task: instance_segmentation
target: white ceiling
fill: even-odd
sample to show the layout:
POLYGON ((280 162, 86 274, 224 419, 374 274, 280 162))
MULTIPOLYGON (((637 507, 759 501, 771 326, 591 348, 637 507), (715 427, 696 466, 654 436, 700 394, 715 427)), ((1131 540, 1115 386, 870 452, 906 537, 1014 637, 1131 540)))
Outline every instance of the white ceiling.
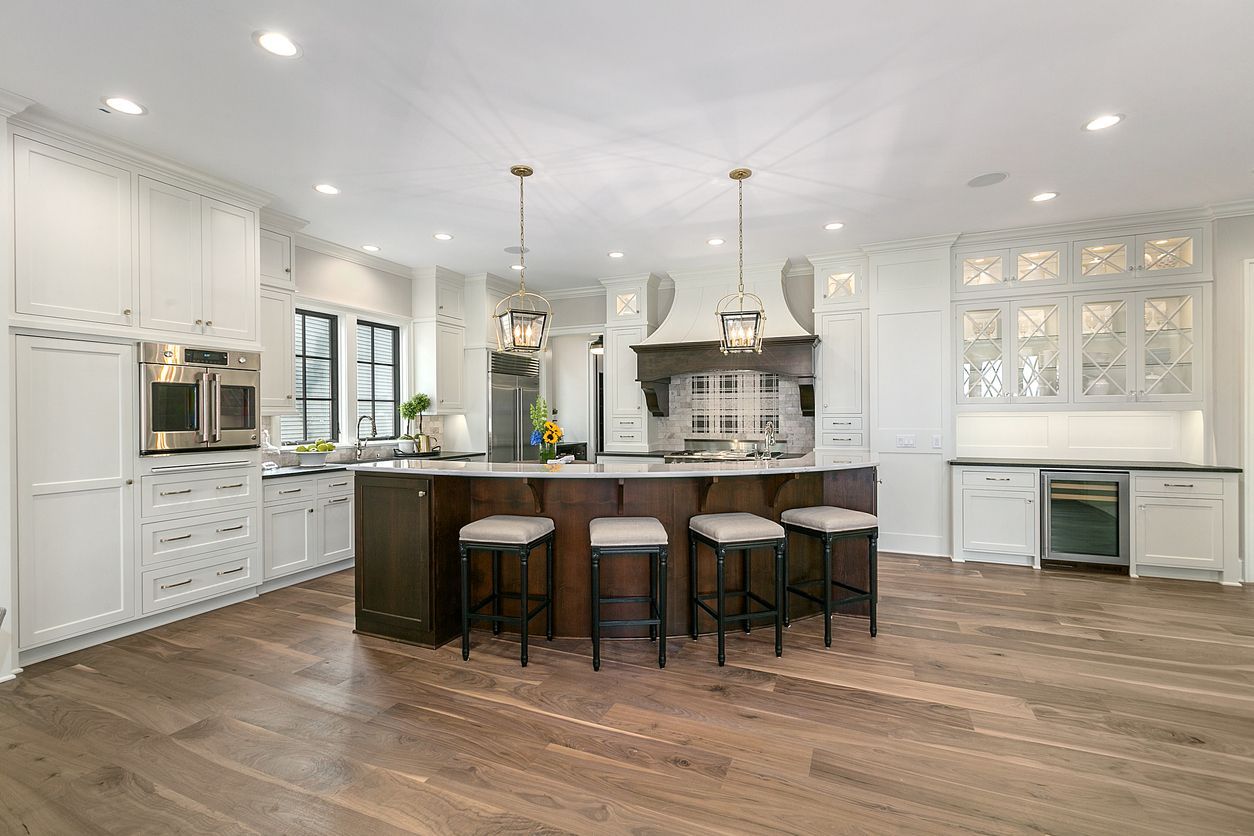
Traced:
POLYGON ((387 0, 125 0, 5 0, 0 15, 0 86, 38 101, 47 112, 276 195, 275 207, 311 220, 307 233, 351 246, 374 242, 394 262, 511 275, 503 248, 517 243, 516 186, 508 165, 525 160, 538 170, 528 182, 529 280, 540 289, 587 285, 600 276, 734 264, 736 193, 726 171, 743 163, 756 171, 746 185, 747 262, 848 249, 874 241, 1194 206, 1254 196, 1254 4, 1246 0, 1054 0, 906 0, 883 2, 679 0, 490 2, 387 0), (268 27, 288 32, 305 50, 298 60, 275 59, 252 44, 251 33, 268 27), (141 119, 101 114, 99 98, 129 95, 151 111, 141 119), (1127 122, 1101 134, 1081 131, 1082 122, 1103 111, 1127 113, 1127 122), (977 173, 1009 171, 1005 183, 981 190, 963 185, 977 173), (310 189, 317 182, 334 182, 343 194, 326 198, 310 189), (1062 193, 1053 203, 1033 204, 1027 198, 1044 189, 1062 193), (840 233, 821 229, 833 219, 848 224, 840 233), (457 237, 443 244, 430 237, 443 229, 457 237), (728 239, 721 249, 704 243, 712 235, 728 239))

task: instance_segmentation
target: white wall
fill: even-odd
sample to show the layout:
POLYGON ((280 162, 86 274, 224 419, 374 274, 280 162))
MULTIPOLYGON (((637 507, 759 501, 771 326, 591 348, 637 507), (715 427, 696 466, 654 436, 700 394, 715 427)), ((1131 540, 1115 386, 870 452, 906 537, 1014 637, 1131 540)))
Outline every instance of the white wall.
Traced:
POLYGON ((1018 412, 960 412, 955 419, 956 454, 961 457, 977 457, 1125 461, 1202 461, 1204 457, 1203 418, 1201 411, 1033 411, 1018 412))
POLYGON ((408 277, 395 274, 297 245, 294 270, 297 290, 296 304, 300 307, 302 298, 309 298, 352 309, 378 312, 401 319, 411 319, 414 315, 411 302, 412 280, 408 277))
POLYGON ((1220 219, 1215 223, 1214 246, 1214 326, 1215 338, 1212 349, 1214 399, 1212 413, 1215 463, 1241 467, 1244 448, 1242 414, 1245 376, 1243 336, 1244 318, 1244 260, 1254 257, 1254 215, 1220 219))

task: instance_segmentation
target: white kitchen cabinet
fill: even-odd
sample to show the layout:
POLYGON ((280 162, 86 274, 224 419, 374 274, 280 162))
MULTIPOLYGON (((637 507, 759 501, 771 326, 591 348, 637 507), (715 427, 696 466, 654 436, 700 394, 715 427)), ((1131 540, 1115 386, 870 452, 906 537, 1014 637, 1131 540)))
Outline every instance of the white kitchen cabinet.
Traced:
POLYGON ((1025 288, 1044 287, 1066 283, 1069 276, 1069 247, 1066 241, 1015 247, 1009 250, 1008 268, 1010 272, 1010 279, 1015 285, 1025 288))
POLYGON ((1038 522, 1035 493, 1030 490, 1004 490, 973 488, 963 488, 962 493, 962 513, 963 517, 962 544, 964 551, 1031 557, 1036 556, 1038 522))
POLYGON ((815 257, 810 259, 814 270, 814 295, 816 311, 847 309, 851 307, 865 308, 868 304, 867 287, 867 258, 829 258, 815 257))
POLYGON ((13 137, 16 313, 119 325, 132 325, 136 304, 136 291, 133 259, 132 178, 130 171, 18 135, 13 137))
POLYGON ((320 497, 318 518, 319 530, 319 564, 329 563, 353 557, 355 553, 354 528, 354 498, 352 493, 338 496, 320 497))
POLYGON ((1003 290, 1012 285, 1014 276, 1008 248, 998 248, 986 249, 978 249, 956 250, 954 254, 954 270, 956 282, 956 291, 961 292, 1003 290))
POLYGON ((201 197, 193 192, 142 176, 138 180, 140 324, 144 327, 167 332, 199 334, 203 332, 202 306, 201 197))
POLYGON ((259 293, 259 277, 256 261, 257 223, 254 211, 207 198, 202 198, 202 306, 204 322, 204 333, 208 336, 239 340, 256 340, 259 293))
POLYGON ((135 446, 136 360, 133 346, 22 336, 15 337, 17 458, 18 644, 24 650, 129 620, 135 613, 135 446))
POLYGON ((258 257, 260 278, 262 285, 294 290, 294 242, 289 234, 261 227, 259 234, 259 252, 258 257))
POLYGON ((291 414, 296 411, 295 398, 294 321, 295 310, 294 295, 292 291, 263 286, 260 295, 260 340, 262 345, 261 410, 263 415, 276 415, 291 414))
POLYGON ((608 393, 609 415, 614 416, 644 416, 644 397, 637 378, 637 356, 632 346, 644 341, 647 329, 642 325, 607 329, 605 337, 605 385, 608 393))
POLYGON ((311 498, 302 501, 265 506, 263 516, 264 541, 263 562, 263 577, 267 580, 317 566, 321 555, 319 543, 318 501, 311 498))
POLYGON ((821 415, 861 415, 864 411, 866 315, 862 312, 820 314, 817 323, 819 342, 819 366, 815 374, 821 415))
POLYGON ((1020 403, 1065 401, 1068 395, 1064 382, 1064 362, 1066 315, 1066 299, 1034 297, 1014 302, 960 306, 957 310, 959 403, 1015 402, 1020 403))
POLYGON ((1202 231, 1197 228, 1186 229, 1137 235, 1135 239, 1135 251, 1137 259, 1137 271, 1141 276, 1157 278, 1167 276, 1196 274, 1204 271, 1204 252, 1202 231))
POLYGON ((1224 503, 1222 499, 1183 497, 1142 497, 1137 498, 1136 511, 1135 561, 1138 567, 1169 567, 1212 570, 1222 570, 1224 560, 1224 503))
POLYGON ((413 323, 412 352, 416 391, 423 392, 431 396, 434 414, 457 414, 465 411, 465 330, 463 326, 435 319, 426 319, 413 323))

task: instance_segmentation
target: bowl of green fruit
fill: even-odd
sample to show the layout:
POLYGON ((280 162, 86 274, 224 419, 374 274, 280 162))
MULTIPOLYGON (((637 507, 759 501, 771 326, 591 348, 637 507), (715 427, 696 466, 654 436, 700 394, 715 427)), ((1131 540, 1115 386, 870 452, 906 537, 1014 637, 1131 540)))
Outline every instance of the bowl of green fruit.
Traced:
POLYGON ((299 460, 299 467, 321 467, 325 465, 328 455, 335 450, 335 445, 320 438, 312 444, 296 446, 295 451, 299 460))

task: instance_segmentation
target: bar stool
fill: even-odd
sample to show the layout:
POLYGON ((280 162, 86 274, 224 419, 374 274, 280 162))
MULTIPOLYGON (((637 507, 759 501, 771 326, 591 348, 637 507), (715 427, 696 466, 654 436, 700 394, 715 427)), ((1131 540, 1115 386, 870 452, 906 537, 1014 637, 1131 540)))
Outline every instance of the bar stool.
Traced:
POLYGON ((649 626, 650 641, 659 641, 658 660, 659 669, 666 665, 666 605, 668 542, 667 531, 657 519, 649 517, 611 517, 591 519, 589 526, 591 549, 591 618, 594 672, 600 669, 600 632, 602 627, 649 626), (603 556, 648 556, 650 571, 650 589, 648 595, 602 597, 600 593, 600 564, 603 556), (644 618, 601 620, 600 605, 607 604, 649 603, 649 616, 644 618))
POLYGON ((542 611, 546 611, 546 638, 553 640, 553 557, 555 530, 554 522, 550 518, 506 515, 493 515, 468 524, 459 531, 459 543, 461 567, 462 649, 463 660, 469 659, 471 621, 487 621, 492 623, 494 635, 500 634, 501 624, 518 624, 521 634, 521 666, 526 667, 528 660, 528 638, 529 622, 542 611), (492 586, 490 594, 471 607, 469 557, 472 550, 490 551, 492 555, 492 586), (528 564, 530 552, 543 543, 546 548, 546 590, 544 595, 530 595, 529 590, 528 564), (500 592, 500 556, 502 552, 516 554, 519 560, 520 588, 518 593, 500 592), (501 615, 502 599, 519 600, 519 616, 501 615), (492 607, 492 614, 481 612, 489 603, 492 607), (531 602, 539 602, 535 609, 528 609, 531 602))
POLYGON ((774 618, 776 631, 775 651, 777 656, 782 656, 783 611, 785 603, 785 572, 786 533, 778 523, 749 513, 738 512, 697 515, 691 518, 689 525, 690 551, 691 633, 693 640, 698 638, 698 611, 703 610, 715 619, 717 627, 718 666, 725 665, 725 627, 727 622, 742 622, 744 631, 750 633, 750 622, 756 619, 774 618), (773 604, 752 592, 750 586, 750 561, 752 549, 772 548, 775 555, 775 600, 773 604), (699 594, 697 553, 698 543, 706 543, 716 554, 716 593, 699 594), (745 589, 728 592, 725 587, 725 557, 729 550, 741 550, 743 557, 745 589), (744 612, 730 616, 726 611, 727 597, 744 598, 744 612), (752 611, 752 603, 758 603, 764 609, 752 611), (710 599, 716 601, 716 608, 711 608, 707 603, 710 599))
MULTIPOLYGON (((833 506, 816 506, 783 511, 781 521, 785 530, 820 539, 822 545, 824 577, 790 582, 786 591, 823 605, 825 646, 831 647, 831 616, 833 608, 868 601, 870 608, 870 633, 873 638, 877 633, 877 555, 878 521, 876 515, 833 506), (832 578, 831 557, 832 543, 842 539, 868 537, 869 573, 869 589, 863 590, 832 578), (840 599, 833 599, 833 586, 854 594, 840 599), (821 583, 823 592, 821 598, 803 588, 821 583)), ((785 622, 790 622, 787 602, 785 608, 785 622)), ((786 563, 785 578, 790 577, 786 563)))

